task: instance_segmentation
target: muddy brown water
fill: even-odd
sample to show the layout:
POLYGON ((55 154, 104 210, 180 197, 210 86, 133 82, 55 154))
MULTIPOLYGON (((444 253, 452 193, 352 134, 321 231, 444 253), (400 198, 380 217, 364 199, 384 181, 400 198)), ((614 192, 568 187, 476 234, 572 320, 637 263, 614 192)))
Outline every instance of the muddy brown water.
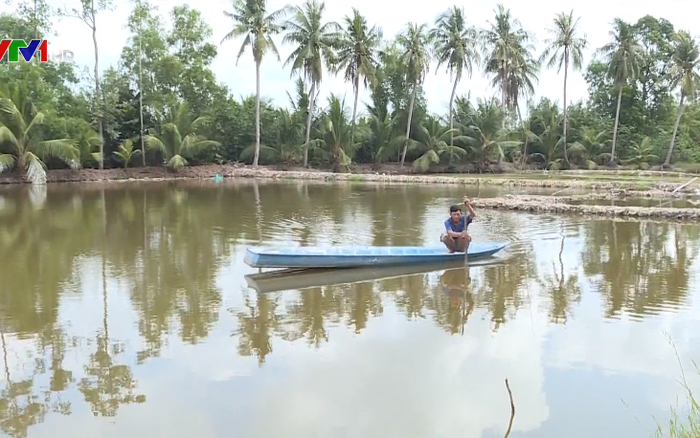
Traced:
MULTIPOLYGON (((681 371, 670 338, 686 368, 700 355, 700 225, 635 221, 481 210, 470 231, 476 240, 510 240, 511 246, 496 258, 470 267, 429 267, 431 271, 367 270, 354 273, 311 273, 278 279, 262 276, 242 262, 249 245, 436 245, 449 204, 460 201, 464 188, 452 186, 411 186, 349 183, 223 181, 94 185, 51 185, 47 188, 14 187, 0 190, 0 320, 3 360, 0 435, 16 437, 272 437, 503 437, 511 411, 504 381, 508 377, 517 409, 510 437, 647 437, 679 396, 681 371)), ((504 196, 502 189, 469 187, 470 196, 504 196)))

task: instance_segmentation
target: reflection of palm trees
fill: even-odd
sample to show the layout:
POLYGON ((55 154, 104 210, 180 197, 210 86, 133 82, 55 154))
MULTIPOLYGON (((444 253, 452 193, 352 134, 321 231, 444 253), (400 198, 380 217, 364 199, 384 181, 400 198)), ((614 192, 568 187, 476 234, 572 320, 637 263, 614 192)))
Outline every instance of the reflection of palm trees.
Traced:
POLYGON ((349 302, 347 307, 349 324, 355 327, 355 334, 359 334, 366 326, 370 316, 377 317, 383 315, 383 305, 380 295, 375 291, 374 282, 359 282, 351 285, 348 297, 349 302))
POLYGON ((686 303, 690 266, 698 251, 698 240, 700 233, 692 227, 678 224, 628 221, 592 221, 587 224, 586 233, 586 250, 583 255, 584 272, 590 277, 600 278, 596 282, 606 304, 606 317, 614 317, 623 312, 628 312, 637 317, 657 312, 661 307, 678 308, 686 303), (674 230, 672 240, 670 231, 674 230))
POLYGON ((558 257, 560 270, 558 274, 554 262, 552 264, 553 273, 551 277, 547 277, 546 282, 542 282, 544 288, 550 292, 551 307, 549 313, 550 322, 559 323, 565 323, 571 310, 571 306, 573 302, 580 303, 581 296, 578 275, 574 274, 566 276, 564 272, 563 254, 566 237, 562 229, 561 238, 561 243, 558 257))
POLYGON ((106 259, 107 219, 105 195, 103 188, 102 193, 102 201, 104 210, 104 226, 102 239, 103 245, 101 253, 102 267, 103 322, 102 333, 97 335, 96 344, 96 352, 90 356, 89 364, 84 368, 88 377, 82 378, 79 384, 79 390, 90 405, 94 415, 109 416, 115 416, 120 405, 136 402, 140 403, 145 402, 145 396, 132 394, 136 384, 129 366, 124 364, 114 365, 113 358, 124 350, 123 344, 111 344, 109 333, 108 316, 108 305, 106 259))
POLYGON ((29 427, 42 422, 48 410, 46 405, 40 397, 34 393, 33 382, 34 375, 27 379, 19 382, 13 382, 10 373, 7 357, 7 346, 4 331, 0 331, 0 336, 2 343, 5 379, 6 385, 0 393, 0 429, 6 434, 14 438, 27 437, 29 427))
POLYGON ((526 254, 519 254, 518 257, 511 257, 508 263, 485 267, 483 273, 483 279, 480 283, 478 290, 475 292, 478 305, 486 307, 491 315, 494 330, 498 330, 510 318, 509 314, 514 314, 525 302, 522 288, 526 285, 528 278, 534 275, 534 265, 531 257, 526 254))
POLYGON ((427 276, 424 274, 418 274, 387 280, 383 283, 390 287, 394 291, 393 296, 395 302, 398 308, 402 309, 409 319, 418 318, 425 319, 423 312, 426 305, 427 299, 426 293, 429 289, 427 281, 427 276))
POLYGON ((148 228, 132 234, 125 243, 123 234, 111 236, 109 248, 113 252, 129 251, 132 262, 120 257, 121 266, 132 265, 136 275, 130 279, 131 283, 132 302, 140 315, 139 330, 145 339, 147 348, 138 355, 140 361, 158 355, 162 346, 162 337, 171 331, 171 318, 177 315, 182 339, 193 344, 207 336, 210 329, 217 320, 221 297, 214 280, 220 261, 231 251, 226 242, 227 236, 222 232, 221 221, 229 220, 221 210, 222 202, 217 202, 220 195, 217 191, 192 189, 188 190, 173 190, 166 185, 149 187, 149 198, 120 195, 111 202, 115 210, 114 218, 119 217, 125 220, 131 216, 119 213, 123 208, 134 212, 134 217, 127 226, 137 229, 143 226, 148 228), (132 209, 129 204, 147 201, 148 205, 132 209), (138 213, 146 215, 138 219, 138 213))
POLYGON ((238 351, 240 355, 245 356, 255 355, 258 359, 260 367, 265 363, 266 356, 272 352, 272 343, 271 339, 274 332, 278 330, 279 326, 279 318, 276 312, 278 304, 277 297, 266 294, 257 293, 255 303, 251 302, 250 296, 246 296, 244 301, 247 312, 237 311, 236 315, 238 318, 238 327, 233 336, 239 336, 239 344, 238 351))
POLYGON ((63 368, 63 361, 66 355, 67 335, 57 324, 58 310, 63 284, 73 280, 73 269, 76 257, 87 252, 93 244, 93 235, 99 221, 99 203, 89 197, 82 198, 45 187, 31 187, 28 194, 23 187, 7 193, 16 209, 0 219, 0 263, 3 267, 3 286, 0 290, 0 333, 2 337, 7 385, 3 391, 0 403, 1 429, 10 436, 26 436, 29 427, 42 421, 49 410, 66 415, 71 413, 71 402, 63 401, 61 395, 74 381, 72 372, 63 368), (50 366, 42 359, 38 360, 32 376, 21 382, 11 381, 6 354, 5 335, 8 331, 16 334, 20 340, 35 338, 39 355, 46 355, 51 351, 50 366), (35 392, 33 381, 36 375, 45 373, 47 369, 51 372, 48 389, 40 395, 35 392), (53 190, 51 196, 46 196, 46 190, 53 190))
POLYGON ((299 292, 299 299, 287 308, 287 313, 294 325, 289 336, 290 341, 306 337, 308 344, 318 348, 323 341, 328 341, 327 322, 338 323, 345 314, 344 291, 348 285, 341 285, 307 289, 299 292))

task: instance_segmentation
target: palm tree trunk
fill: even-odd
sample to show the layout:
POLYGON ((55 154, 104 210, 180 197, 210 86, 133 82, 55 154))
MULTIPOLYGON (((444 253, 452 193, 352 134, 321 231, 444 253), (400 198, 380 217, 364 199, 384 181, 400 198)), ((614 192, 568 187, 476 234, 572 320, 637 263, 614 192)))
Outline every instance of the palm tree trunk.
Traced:
MULTIPOLYGON (((454 130, 454 120, 453 105, 456 93, 457 86, 460 78, 458 74, 455 79, 451 95, 449 104, 450 118, 450 130, 454 130)), ((454 132, 451 132, 450 141, 450 146, 454 146, 453 140, 454 136, 454 132)), ((452 154, 450 154, 450 162, 452 159, 452 154)))
POLYGON ((256 59, 256 111, 255 115, 256 131, 256 143, 253 164, 254 167, 257 167, 259 163, 261 137, 260 126, 261 121, 260 120, 260 71, 261 61, 256 59))
POLYGON ((308 167, 308 155, 310 138, 310 134, 312 115, 314 107, 315 96, 314 95, 316 88, 316 83, 312 81, 312 85, 309 94, 309 103, 307 120, 305 141, 304 148, 304 152, 303 167, 308 167))
POLYGON ((505 114, 506 107, 506 103, 507 97, 506 93, 507 75, 506 67, 505 62, 502 62, 502 69, 501 67, 502 76, 501 81, 502 79, 502 109, 505 114))
POLYGON ((146 156, 144 136, 144 128, 143 105, 143 98, 142 75, 142 60, 143 56, 142 43, 142 37, 140 34, 141 30, 139 27, 139 86, 139 102, 140 124, 140 140, 141 144, 142 166, 145 167, 146 165, 146 156))
POLYGON ((351 142, 352 146, 354 143, 354 137, 356 122, 356 116, 359 94, 359 74, 357 74, 355 78, 353 86, 354 86, 354 94, 355 92, 352 119, 351 142))
POLYGON ((414 106, 417 89, 417 82, 414 82, 413 87, 413 94, 412 92, 409 108, 408 118, 406 130, 406 137, 402 154, 401 161, 401 167, 403 167, 405 162, 411 127, 414 106))
POLYGON ((102 115, 102 102, 100 88, 99 63, 98 46, 96 34, 95 10, 93 5, 91 10, 92 16, 92 34, 94 49, 94 54, 95 62, 94 66, 95 84, 95 97, 97 105, 97 116, 99 137, 100 141, 99 146, 100 159, 98 164, 100 169, 104 169, 104 139, 102 115))
POLYGON ((564 150, 564 161, 568 168, 569 167, 569 163, 567 147, 567 87, 568 72, 569 58, 568 47, 565 56, 565 61, 564 65, 565 69, 564 74, 563 102, 563 134, 564 142, 563 146, 564 150))
POLYGON ((613 135, 613 137, 610 160, 608 164, 610 165, 614 164, 615 160, 615 153, 617 137, 617 133, 618 127, 621 104, 622 90, 623 86, 621 83, 618 93, 616 114, 613 135))
POLYGON ((675 139, 677 134, 677 132, 683 111, 683 107, 684 95, 682 92, 681 94, 676 121, 675 121, 673 133, 668 151, 667 150, 667 155, 665 159, 664 166, 670 166, 670 162, 674 148, 675 139))
POLYGON ((523 147, 523 154, 521 160, 520 166, 520 170, 522 170, 527 161, 527 157, 528 145, 529 141, 527 132, 525 132, 525 139, 523 147))

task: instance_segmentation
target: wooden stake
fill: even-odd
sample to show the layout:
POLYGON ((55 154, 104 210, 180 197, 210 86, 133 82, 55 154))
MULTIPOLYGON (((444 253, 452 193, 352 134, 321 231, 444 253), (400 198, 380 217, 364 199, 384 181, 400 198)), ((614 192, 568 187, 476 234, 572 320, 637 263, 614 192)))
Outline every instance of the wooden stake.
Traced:
POLYGON ((698 177, 692 179, 686 183, 675 189, 671 192, 673 194, 679 191, 689 185, 698 180, 698 177))
POLYGON ((511 431, 514 419, 515 413, 515 407, 512 393, 510 388, 509 383, 507 378, 505 378, 505 384, 509 397, 511 412, 510 418, 507 430, 504 436, 504 438, 508 438, 509 435, 511 431))

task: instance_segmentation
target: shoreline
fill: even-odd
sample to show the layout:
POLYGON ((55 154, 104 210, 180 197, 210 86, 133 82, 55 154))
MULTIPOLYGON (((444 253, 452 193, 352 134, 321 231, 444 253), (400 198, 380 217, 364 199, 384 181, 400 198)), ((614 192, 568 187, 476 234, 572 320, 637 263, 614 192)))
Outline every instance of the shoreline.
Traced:
MULTIPOLYGON (((47 170, 47 184, 64 183, 97 183, 169 181, 201 179, 213 179, 218 175, 226 179, 240 178, 278 180, 301 180, 397 183, 402 184, 479 185, 509 187, 553 188, 564 189, 572 188, 611 191, 623 190, 640 194, 653 193, 657 196, 662 193, 667 194, 677 189, 693 178, 693 174, 674 173, 672 177, 668 172, 604 171, 526 172, 491 174, 413 174, 410 167, 400 174, 393 169, 385 172, 335 173, 309 169, 278 170, 275 168, 222 165, 203 165, 183 168, 176 172, 162 167, 114 169, 47 170), (604 176, 611 179, 618 175, 618 179, 606 181, 604 176)), ((18 185, 29 184, 16 174, 0 175, 0 185, 18 185)), ((694 183, 674 193, 680 195, 695 192, 694 183)))
POLYGON ((700 208, 645 207, 639 206, 586 205, 582 204, 571 204, 555 197, 526 195, 522 196, 512 195, 506 197, 473 199, 472 203, 478 208, 524 212, 536 214, 543 213, 569 214, 590 216, 635 218, 640 219, 651 219, 651 218, 682 221, 695 221, 700 220, 700 208))

